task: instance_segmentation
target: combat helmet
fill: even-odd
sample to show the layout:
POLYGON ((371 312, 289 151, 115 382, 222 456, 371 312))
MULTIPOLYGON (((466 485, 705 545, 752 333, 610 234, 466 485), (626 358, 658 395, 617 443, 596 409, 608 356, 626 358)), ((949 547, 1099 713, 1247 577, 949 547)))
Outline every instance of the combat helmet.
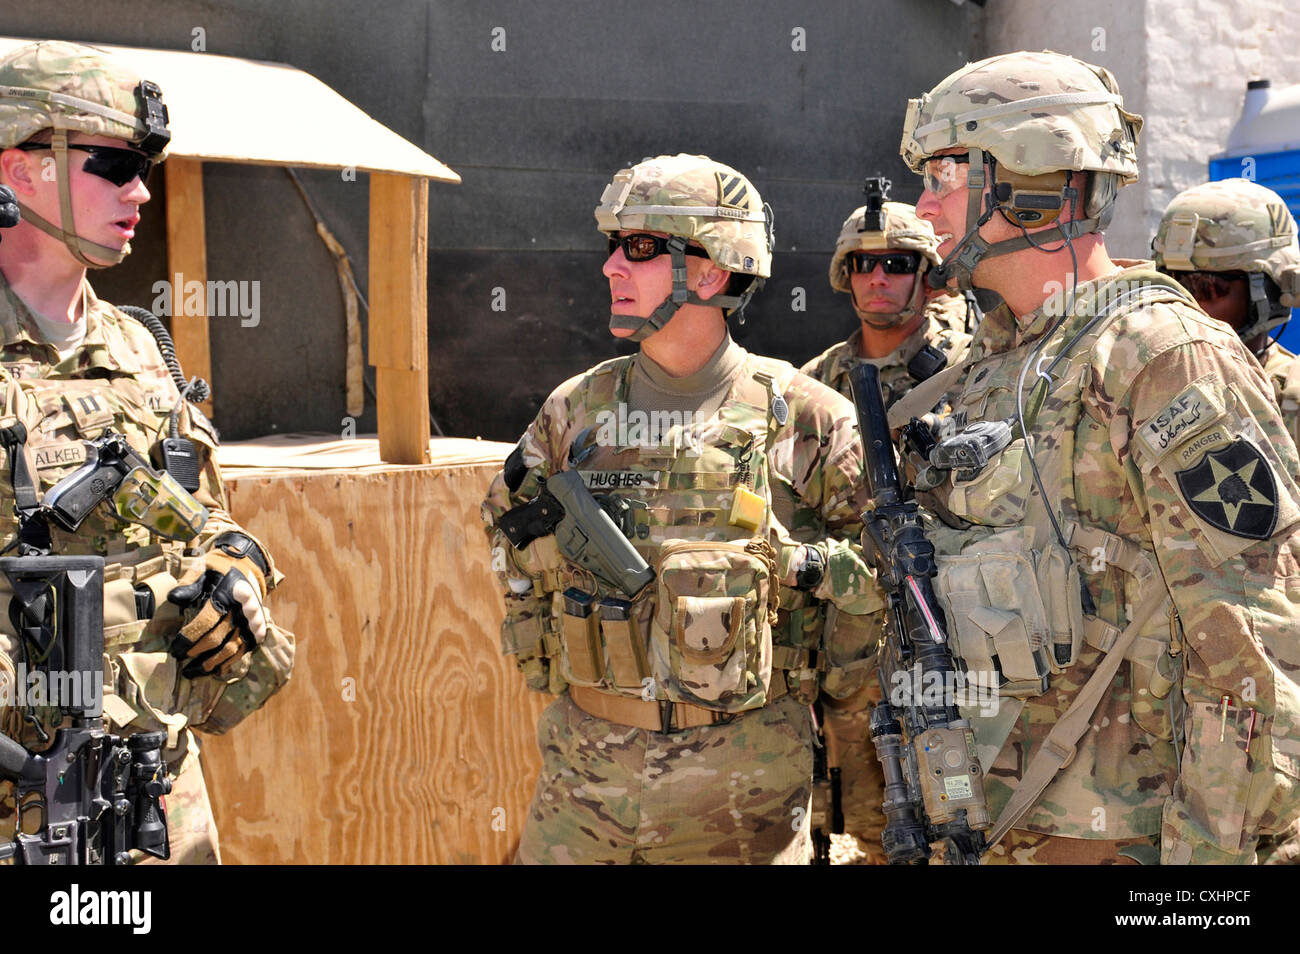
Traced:
POLYGON ((1195 186, 1175 196, 1164 213, 1152 245, 1156 266, 1168 272, 1197 271, 1218 272, 1245 271, 1251 300, 1251 316, 1238 333, 1247 342, 1288 322, 1293 307, 1300 307, 1300 247, 1295 220, 1283 199, 1270 189, 1239 177, 1195 186))
POLYGON ((834 290, 854 296, 849 270, 849 256, 856 251, 879 251, 897 249, 918 252, 923 258, 914 278, 914 286, 905 308, 895 316, 871 316, 888 319, 883 324, 892 326, 903 323, 918 313, 924 303, 924 274, 932 266, 942 264, 937 250, 939 244, 931 225, 917 216, 914 206, 887 200, 890 183, 888 179, 873 177, 867 179, 868 204, 854 210, 842 224, 829 270, 830 284, 834 290))
POLYGON ((1143 120, 1126 110, 1111 72, 1057 52, 1014 52, 971 63, 948 76, 924 96, 909 101, 900 150, 907 165, 920 175, 926 162, 942 149, 965 149, 968 166, 966 231, 943 265, 930 271, 929 282, 936 288, 955 273, 962 288, 970 288, 970 276, 980 258, 1008 253, 1059 238, 1066 241, 1107 227, 1118 188, 1138 180, 1136 142, 1143 120), (1025 231, 1019 238, 988 244, 978 234, 979 227, 998 211, 1025 231), (1083 198, 1071 180, 1070 172, 1091 172, 1090 194, 1083 198), (1085 218, 1057 221, 1067 202, 1076 212, 1082 198, 1085 218), (1055 228, 1031 239, 1026 230, 1055 223, 1055 228), (986 182, 991 186, 986 208, 981 209, 981 196, 986 182))
POLYGON ((653 157, 618 172, 604 190, 595 214, 598 230, 613 238, 620 230, 667 232, 673 279, 672 291, 648 318, 611 314, 610 329, 633 329, 630 339, 637 342, 661 329, 684 303, 722 307, 727 315, 740 312, 771 274, 773 242, 772 213, 750 181, 733 168, 700 155, 677 154, 653 157), (714 264, 725 270, 754 278, 739 295, 720 294, 703 301, 687 288, 685 250, 688 240, 700 244, 714 264))
POLYGON ((171 135, 167 127, 168 115, 159 86, 142 78, 116 58, 101 49, 60 41, 43 41, 18 48, 0 60, 0 149, 13 148, 49 128, 59 187, 62 227, 49 222, 22 205, 23 220, 63 242, 77 261, 90 268, 107 267, 88 258, 88 254, 114 265, 130 253, 129 243, 120 250, 92 242, 76 234, 68 174, 68 133, 74 132, 111 137, 129 142, 134 148, 156 160, 164 158, 171 135))

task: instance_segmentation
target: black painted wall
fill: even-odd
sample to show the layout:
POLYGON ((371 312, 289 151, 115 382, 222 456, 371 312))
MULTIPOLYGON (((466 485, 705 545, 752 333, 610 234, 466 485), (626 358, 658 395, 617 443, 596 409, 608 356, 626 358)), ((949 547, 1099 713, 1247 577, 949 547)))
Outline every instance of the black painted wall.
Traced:
MULTIPOLYGON (((981 11, 949 0, 831 0, 812 4, 764 0, 579 0, 542 4, 479 0, 377 0, 365 4, 303 0, 107 0, 90 7, 80 0, 8 0, 0 11, 0 33, 191 50, 200 27, 207 52, 285 62, 306 70, 461 173, 462 186, 431 185, 429 286, 430 390, 434 417, 446 434, 513 440, 554 385, 618 350, 606 330, 608 294, 600 269, 604 245, 591 213, 611 173, 650 154, 682 151, 708 154, 745 172, 775 209, 777 248, 773 278, 750 306, 747 325, 735 332, 747 348, 800 362, 849 333, 855 322, 846 300, 830 291, 825 272, 840 222, 861 200, 861 179, 880 170, 895 181, 894 198, 914 202, 920 187, 896 155, 906 100, 976 55, 981 11)), ((244 329, 236 318, 213 319, 215 415, 227 439, 298 430, 339 431, 344 414, 343 317, 334 269, 297 194, 280 169, 211 164, 205 173, 210 278, 261 281, 261 323, 244 329)), ((367 265, 367 182, 319 172, 301 174, 315 204, 348 251, 364 291, 367 265)), ((166 277, 160 180, 132 256, 122 267, 94 275, 95 286, 110 300, 151 304, 153 282, 166 277)), ((374 430, 372 400, 357 430, 374 430)))

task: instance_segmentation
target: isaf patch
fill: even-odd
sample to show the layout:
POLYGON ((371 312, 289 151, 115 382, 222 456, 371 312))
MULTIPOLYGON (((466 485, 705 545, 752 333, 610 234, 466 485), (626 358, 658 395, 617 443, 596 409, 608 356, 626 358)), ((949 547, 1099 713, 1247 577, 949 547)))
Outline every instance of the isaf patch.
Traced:
POLYGON ((1276 526, 1279 511, 1277 486, 1269 463, 1251 442, 1240 438, 1226 446, 1208 451, 1195 466, 1174 472, 1177 482, 1186 503, 1196 516, 1215 528, 1235 536, 1258 540, 1270 538, 1276 526))
POLYGON ((1138 431, 1139 437, 1151 453, 1154 459, 1158 459, 1175 446, 1222 416, 1224 409, 1217 395, 1198 382, 1187 388, 1171 403, 1144 423, 1138 431))

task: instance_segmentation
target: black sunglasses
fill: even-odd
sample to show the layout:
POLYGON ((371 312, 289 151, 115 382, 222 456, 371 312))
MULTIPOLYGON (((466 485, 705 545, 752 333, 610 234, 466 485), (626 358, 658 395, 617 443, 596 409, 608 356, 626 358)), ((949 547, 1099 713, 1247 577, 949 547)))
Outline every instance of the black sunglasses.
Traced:
POLYGON ((848 258, 850 271, 854 273, 869 274, 875 269, 877 262, 883 267, 885 273, 891 275, 914 274, 920 266, 921 257, 919 253, 911 252, 894 252, 879 254, 863 252, 854 252, 848 258))
MULTIPOLYGON (((83 171, 104 179, 117 186, 124 186, 138 176, 143 183, 147 180, 153 165, 152 159, 134 150, 108 146, 75 144, 69 143, 67 148, 89 153, 83 167, 83 171)), ((48 143, 22 143, 15 147, 24 151, 52 150, 52 145, 48 143)))
MULTIPOLYGON (((609 236, 609 256, 613 254, 621 246, 628 262, 643 262, 648 261, 668 251, 668 239, 645 233, 633 233, 623 236, 609 236)), ((685 254, 708 258, 707 250, 699 247, 686 245, 685 254)))

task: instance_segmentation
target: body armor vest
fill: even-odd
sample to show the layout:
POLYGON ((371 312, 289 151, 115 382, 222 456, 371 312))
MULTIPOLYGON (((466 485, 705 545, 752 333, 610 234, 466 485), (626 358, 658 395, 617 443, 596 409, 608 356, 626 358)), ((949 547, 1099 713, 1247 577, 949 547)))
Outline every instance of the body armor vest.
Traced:
POLYGON ((717 412, 705 421, 674 412, 626 412, 630 357, 597 367, 584 383, 591 413, 570 449, 568 462, 623 527, 638 551, 656 571, 656 579, 633 604, 571 565, 563 580, 570 586, 554 597, 563 620, 562 673, 567 682, 648 700, 683 702, 731 713, 761 707, 771 696, 771 680, 785 678, 784 670, 803 670, 815 693, 816 679, 806 666, 820 636, 819 616, 804 593, 778 586, 769 451, 789 412, 782 395, 795 372, 789 365, 749 355, 735 376, 729 394, 717 412))
MULTIPOLYGON (((1026 699, 1043 696, 1046 704, 1063 712, 1074 694, 1123 631, 1129 613, 1154 586, 1162 586, 1150 541, 1125 538, 1082 519, 1076 497, 1087 477, 1075 471, 1077 438, 1103 425, 1083 414, 1082 390, 1088 383, 1090 346, 1106 326, 1136 305, 1190 301, 1182 289, 1157 272, 1129 272, 1128 291, 1117 296, 1107 282, 1048 335, 973 362, 966 373, 966 385, 952 405, 958 422, 1012 420, 1014 439, 981 473, 964 482, 953 475, 938 489, 951 513, 971 525, 963 530, 938 524, 930 535, 939 553, 936 589, 948 619, 953 649, 968 670, 1004 697, 994 717, 969 709, 986 769, 1001 749, 1026 699), (1027 448, 1025 435, 1017 425, 1017 393, 1024 393, 1023 421, 1033 443, 1027 448), (1048 499, 1036 487, 1030 459, 1031 450, 1048 499), (1081 662, 1083 672, 1061 676, 1081 662)), ((1149 734, 1167 740, 1173 736, 1168 702, 1179 664, 1170 653, 1173 619, 1158 616, 1147 623, 1129 649, 1132 719, 1149 734)))

